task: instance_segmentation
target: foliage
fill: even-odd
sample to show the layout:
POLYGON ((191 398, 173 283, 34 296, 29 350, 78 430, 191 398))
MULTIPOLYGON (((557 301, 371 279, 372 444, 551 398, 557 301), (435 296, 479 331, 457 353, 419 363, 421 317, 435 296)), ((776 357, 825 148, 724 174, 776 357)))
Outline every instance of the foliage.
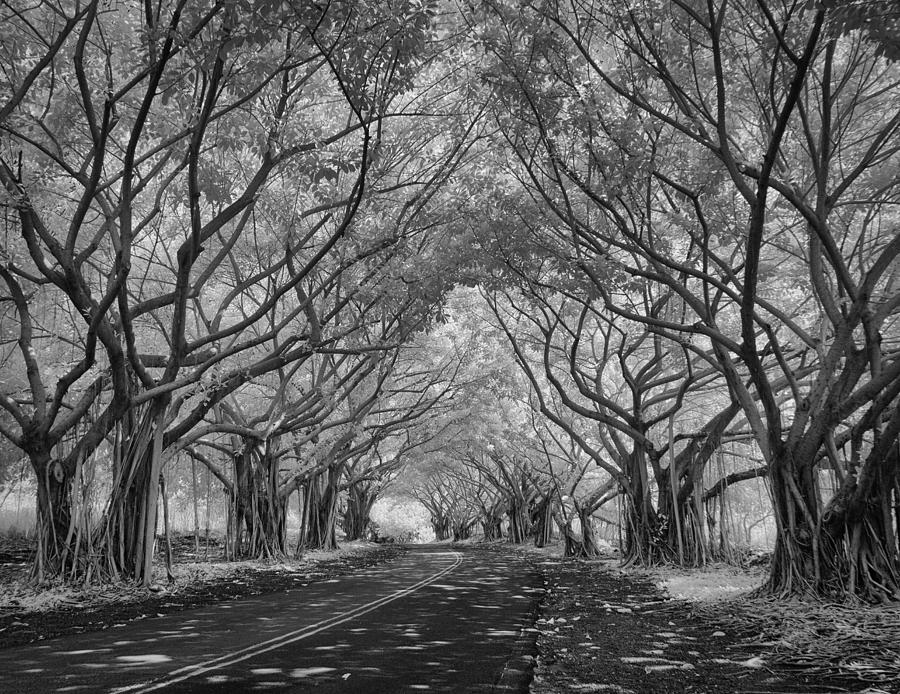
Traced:
POLYGON ((594 520, 618 530, 627 561, 699 564, 730 550, 725 524, 732 485, 766 476, 778 534, 769 591, 890 600, 900 591, 900 518, 897 514, 900 369, 898 257, 898 7, 895 0, 732 3, 634 0, 625 4, 489 1, 464 5, 418 0, 291 2, 27 3, 5 0, 0 5, 0 192, 4 237, 0 252, 0 435, 29 462, 38 482, 38 575, 149 580, 158 505, 170 496, 163 484, 197 488, 197 466, 226 493, 228 557, 286 554, 287 505, 299 498, 302 546, 334 544, 337 518, 352 535, 367 533, 371 506, 386 492, 416 498, 428 509, 435 534, 547 541, 556 526, 572 554, 592 555, 594 520))

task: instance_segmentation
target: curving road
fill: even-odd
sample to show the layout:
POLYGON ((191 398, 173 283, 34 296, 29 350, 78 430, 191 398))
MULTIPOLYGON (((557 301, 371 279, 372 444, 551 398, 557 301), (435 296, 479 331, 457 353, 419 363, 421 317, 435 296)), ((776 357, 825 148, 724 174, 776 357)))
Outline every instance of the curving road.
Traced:
POLYGON ((297 589, 175 613, 99 632, 62 637, 33 645, 0 651, 0 692, 110 692, 134 694, 145 692, 341 692, 498 692, 527 691, 527 675, 521 668, 538 599, 542 593, 540 574, 511 557, 480 552, 462 553, 442 547, 416 547, 397 561, 347 576, 297 589))

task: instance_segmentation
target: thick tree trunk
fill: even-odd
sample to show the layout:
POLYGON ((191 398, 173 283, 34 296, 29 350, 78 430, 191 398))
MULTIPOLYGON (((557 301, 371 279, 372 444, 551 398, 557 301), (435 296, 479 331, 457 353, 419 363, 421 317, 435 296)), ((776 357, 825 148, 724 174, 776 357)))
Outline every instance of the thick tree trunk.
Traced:
POLYGON ((892 441, 877 440, 864 464, 847 475, 838 491, 819 516, 814 461, 798 462, 792 454, 785 452, 771 466, 771 488, 778 532, 769 578, 764 590, 779 595, 797 595, 810 594, 837 599, 848 597, 873 602, 900 599, 900 552, 895 511, 900 500, 898 493, 898 456, 896 434, 892 441))
POLYGON ((801 465, 788 451, 781 451, 770 466, 770 483, 777 533, 768 582, 766 588, 770 592, 782 595, 815 593, 822 576, 820 563, 821 555, 817 537, 818 507, 817 492, 810 462, 801 465))
POLYGON ((343 514, 342 525, 347 541, 369 539, 371 524, 370 512, 377 498, 377 493, 370 484, 362 484, 358 483, 350 485, 347 491, 347 503, 343 514))
POLYGON ((660 521, 659 539, 653 551, 658 559, 685 566, 698 567, 707 563, 708 553, 704 516, 698 510, 693 498, 676 503, 668 485, 660 485, 658 517, 660 521))
POLYGON ((521 544, 525 542, 529 532, 529 523, 527 510, 525 506, 524 500, 516 498, 510 502, 507 512, 509 522, 507 539, 509 543, 517 544, 521 544))
POLYGON ((623 515, 624 533, 623 563, 627 565, 649 566, 667 560, 666 552, 660 550, 665 546, 659 517, 653 505, 650 493, 646 460, 644 451, 636 447, 626 462, 630 487, 624 492, 625 506, 623 515))
POLYGON ((234 473, 234 493, 231 499, 233 506, 233 511, 228 515, 233 516, 232 558, 246 556, 249 552, 249 543, 248 536, 253 536, 255 529, 255 514, 253 513, 255 490, 252 454, 252 445, 244 441, 239 451, 232 458, 234 473))
POLYGON ((588 508, 578 508, 576 512, 580 527, 580 532, 576 533, 572 526, 572 518, 567 522, 561 524, 564 541, 564 557, 571 558, 596 558, 599 554, 593 524, 592 511, 588 508))
POLYGON ((503 535, 502 526, 502 516, 488 512, 487 511, 481 520, 481 523, 485 541, 493 541, 502 539, 503 535))
POLYGON ((52 460, 48 451, 41 450, 31 455, 30 460, 38 481, 36 496, 37 524, 37 550, 33 568, 35 577, 40 581, 52 576, 60 576, 70 571, 72 563, 78 560, 70 546, 71 514, 71 494, 72 478, 59 461, 52 460))
POLYGON ((451 534, 450 519, 443 515, 436 515, 432 512, 430 520, 435 537, 435 540, 439 541, 448 540, 451 534))
POLYGON ((304 516, 301 529, 300 547, 304 549, 337 549, 335 530, 340 470, 335 466, 306 481, 304 488, 304 516))
POLYGON ((281 498, 278 493, 277 462, 271 454, 272 442, 267 442, 263 448, 252 441, 246 441, 240 453, 234 458, 235 484, 234 504, 235 528, 234 548, 236 557, 275 558, 283 556, 286 552, 286 500, 281 498))
POLYGON ((459 541, 469 539, 471 536, 473 526, 475 522, 473 520, 462 519, 452 522, 452 535, 454 541, 459 541))
MULTIPOLYGON (((647 547, 649 555, 659 560, 670 561, 686 566, 703 566, 708 560, 708 546, 705 521, 701 498, 704 471, 714 455, 718 454, 723 475, 724 471, 721 447, 723 434, 729 424, 740 410, 739 404, 735 401, 707 421, 699 436, 692 437, 676 457, 673 418, 669 419, 669 447, 667 468, 661 469, 656 480, 659 489, 657 543, 653 548, 647 547)), ((730 548, 720 548, 720 553, 730 553, 730 548)))
POLYGON ((195 558, 199 558, 200 544, 199 540, 200 534, 199 530, 200 526, 198 500, 198 490, 197 463, 195 458, 191 457, 192 504, 193 516, 194 552, 195 558))
POLYGON ((587 558, 592 558, 599 555, 593 521, 593 517, 590 509, 579 509, 578 513, 581 527, 582 541, 582 555, 587 558))
POLYGON ((563 524, 562 531, 564 542, 564 558, 576 558, 581 556, 581 539, 573 529, 570 522, 563 524))
POLYGON ((157 508, 159 497, 159 478, 162 466, 162 447, 168 400, 164 397, 149 404, 137 418, 126 416, 120 424, 113 456, 113 488, 110 502, 98 540, 98 552, 103 558, 103 569, 113 578, 131 578, 148 586, 152 578, 153 554, 157 522, 157 508))
POLYGON ((537 547, 545 547, 552 539, 553 526, 552 523, 552 508, 551 497, 548 495, 539 499, 532 509, 530 515, 534 544, 537 547))
POLYGON ((165 543, 165 566, 169 583, 175 583, 175 578, 172 570, 173 566, 173 556, 171 540, 168 501, 168 493, 165 475, 161 474, 159 478, 160 494, 162 502, 163 514, 163 523, 165 543))

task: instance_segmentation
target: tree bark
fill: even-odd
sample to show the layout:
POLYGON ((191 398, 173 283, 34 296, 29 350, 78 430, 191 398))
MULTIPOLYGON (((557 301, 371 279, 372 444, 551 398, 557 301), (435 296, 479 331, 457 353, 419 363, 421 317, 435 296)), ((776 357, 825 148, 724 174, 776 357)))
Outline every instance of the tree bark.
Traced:
POLYGON ((234 544, 236 557, 275 558, 283 556, 286 552, 286 499, 282 499, 278 492, 278 464, 272 453, 272 441, 267 441, 263 446, 252 440, 245 440, 240 452, 234 456, 235 484, 234 504, 235 532, 234 544))
POLYGON ((304 486, 304 517, 302 525, 300 546, 304 549, 337 549, 335 530, 337 512, 338 486, 341 472, 338 466, 332 466, 325 471, 307 480, 304 486))
POLYGON ((508 507, 507 513, 509 521, 507 538, 510 543, 516 544, 520 544, 524 543, 528 535, 529 526, 527 513, 523 503, 518 500, 513 500, 508 507))
POLYGON ((113 447, 113 488, 108 509, 102 524, 103 531, 98 537, 97 551, 103 558, 103 568, 113 578, 131 578, 148 586, 152 578, 153 556, 157 519, 159 478, 162 465, 163 437, 169 398, 165 395, 144 407, 140 414, 128 413, 119 424, 117 445, 113 447))
POLYGON ((370 512, 377 498, 377 493, 370 483, 356 483, 350 485, 347 490, 347 501, 342 520, 342 527, 348 541, 366 539, 369 535, 371 524, 370 512))
POLYGON ((71 524, 71 491, 72 479, 60 462, 52 459, 48 450, 38 450, 28 455, 38 481, 36 493, 37 528, 37 551, 32 571, 38 580, 65 574, 70 562, 78 561, 67 541, 71 524))
POLYGON ((885 432, 875 432, 874 442, 865 461, 857 467, 852 465, 836 493, 819 515, 814 460, 798 461, 786 450, 771 465, 773 501, 778 532, 769 578, 764 590, 778 595, 811 594, 841 599, 849 596, 869 602, 881 602, 900 599, 900 561, 895 510, 900 502, 900 461, 896 431, 888 426, 885 432))
POLYGON ((432 512, 430 520, 436 541, 441 541, 449 539, 451 531, 449 519, 443 515, 436 515, 432 512))
POLYGON ((474 520, 462 518, 452 523, 452 535, 454 541, 459 541, 469 539, 471 536, 474 520))
POLYGON ((535 504, 530 515, 531 524, 535 547, 544 547, 551 541, 553 532, 552 517, 552 498, 549 494, 539 499, 535 504))

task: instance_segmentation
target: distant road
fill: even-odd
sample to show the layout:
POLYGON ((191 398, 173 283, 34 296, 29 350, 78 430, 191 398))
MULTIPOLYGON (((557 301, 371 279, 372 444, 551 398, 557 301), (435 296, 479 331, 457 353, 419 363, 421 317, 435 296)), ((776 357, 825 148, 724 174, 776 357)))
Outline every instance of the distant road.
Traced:
POLYGON ((112 692, 134 694, 146 692, 363 692, 367 693, 524 691, 525 679, 515 671, 522 661, 522 629, 530 626, 541 591, 540 576, 518 560, 482 552, 456 552, 443 546, 416 547, 393 563, 302 588, 183 611, 98 632, 63 637, 0 651, 0 693, 112 692))

